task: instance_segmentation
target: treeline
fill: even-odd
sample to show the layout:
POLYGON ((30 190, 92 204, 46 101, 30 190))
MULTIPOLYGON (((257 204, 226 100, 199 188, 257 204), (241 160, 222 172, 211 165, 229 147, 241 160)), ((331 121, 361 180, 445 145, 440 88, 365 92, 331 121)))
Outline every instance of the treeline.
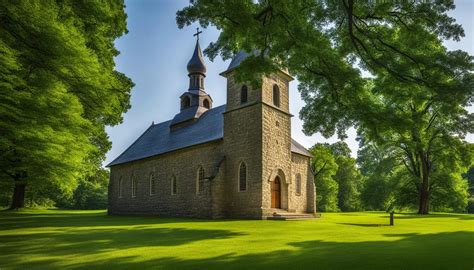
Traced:
MULTIPOLYGON (((416 185, 416 181, 396 159, 396 155, 390 147, 380 148, 373 144, 360 140, 360 148, 356 159, 351 157, 351 151, 345 142, 340 141, 333 144, 319 143, 312 147, 311 151, 315 157, 312 164, 315 175, 315 180, 317 191, 317 210, 322 212, 379 211, 415 211, 418 206, 416 185)), ((432 189, 430 200, 430 209, 443 212, 474 213, 474 166, 467 171, 457 170, 450 168, 441 168, 436 173, 437 177, 432 189)))
MULTIPOLYGON (((109 175, 109 170, 103 168, 99 168, 92 174, 77 181, 77 185, 71 193, 65 193, 51 185, 49 188, 42 188, 28 189, 25 194, 25 207, 56 207, 68 209, 80 209, 84 210, 101 209, 107 209, 107 198, 109 175)), ((12 192, 14 188, 13 183, 6 181, 0 181, 0 207, 5 208, 11 206, 12 192)))

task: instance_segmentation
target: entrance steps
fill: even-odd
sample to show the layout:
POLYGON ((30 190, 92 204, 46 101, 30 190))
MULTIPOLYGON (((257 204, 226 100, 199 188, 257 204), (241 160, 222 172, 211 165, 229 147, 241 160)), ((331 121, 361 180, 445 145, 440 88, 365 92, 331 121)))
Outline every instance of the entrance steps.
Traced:
POLYGON ((279 210, 274 212, 272 216, 267 217, 267 220, 308 220, 318 218, 321 216, 318 212, 317 214, 303 213, 288 212, 286 211, 279 210))

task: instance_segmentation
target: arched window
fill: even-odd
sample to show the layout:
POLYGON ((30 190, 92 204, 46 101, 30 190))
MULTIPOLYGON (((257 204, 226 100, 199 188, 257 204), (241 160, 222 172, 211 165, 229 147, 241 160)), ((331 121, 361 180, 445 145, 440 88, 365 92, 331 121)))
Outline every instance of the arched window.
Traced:
POLYGON ((299 195, 301 194, 301 176, 302 175, 298 174, 296 176, 296 194, 299 195))
POLYGON ((197 172, 196 190, 198 194, 202 193, 204 190, 204 186, 205 172, 203 168, 201 167, 200 166, 197 172))
POLYGON ((171 195, 176 195, 177 193, 177 186, 176 177, 173 175, 171 178, 171 195))
POLYGON ((241 89, 241 104, 246 103, 248 100, 248 89, 246 85, 243 85, 241 89))
POLYGON ((210 108, 210 105, 209 100, 205 99, 204 98, 203 105, 204 107, 208 109, 210 108))
POLYGON ((247 189, 247 168, 245 162, 242 162, 239 167, 239 191, 246 191, 247 189))
POLYGON ((136 177, 132 176, 131 187, 131 194, 132 198, 136 197, 137 187, 137 181, 136 177))
POLYGON ((156 189, 156 183, 155 178, 153 173, 150 174, 149 184, 150 192, 150 196, 155 195, 156 189))
POLYGON ((190 107, 190 100, 189 96, 185 96, 182 98, 181 105, 182 109, 189 107, 190 107))
POLYGON ((280 92, 279 87, 275 84, 273 87, 273 104, 278 107, 280 107, 280 92))
POLYGON ((122 198, 123 196, 123 181, 122 177, 120 177, 118 183, 118 194, 119 198, 122 198))
POLYGON ((200 88, 204 88, 204 79, 202 76, 200 79, 200 88))

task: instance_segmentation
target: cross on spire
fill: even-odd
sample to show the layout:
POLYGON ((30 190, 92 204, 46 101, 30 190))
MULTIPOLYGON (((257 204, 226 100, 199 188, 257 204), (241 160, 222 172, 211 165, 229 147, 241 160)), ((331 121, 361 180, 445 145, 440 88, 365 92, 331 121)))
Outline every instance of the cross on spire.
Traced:
POLYGON ((197 29, 196 27, 196 33, 192 35, 194 36, 197 36, 197 40, 199 40, 199 34, 200 34, 203 32, 199 30, 199 26, 197 29))

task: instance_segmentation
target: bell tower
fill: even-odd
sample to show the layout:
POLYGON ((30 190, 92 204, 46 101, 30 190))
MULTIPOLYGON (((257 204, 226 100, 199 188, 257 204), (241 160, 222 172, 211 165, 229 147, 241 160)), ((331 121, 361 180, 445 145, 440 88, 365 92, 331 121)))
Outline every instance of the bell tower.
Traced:
POLYGON ((187 65, 187 68, 189 80, 189 85, 188 90, 183 93, 180 97, 180 113, 176 114, 171 123, 169 128, 173 129, 181 127, 198 120, 203 113, 212 108, 212 97, 205 92, 204 82, 206 75, 206 67, 199 42, 199 34, 203 33, 198 28, 196 34, 193 35, 198 37, 197 38, 193 54, 187 65))
POLYGON ((272 208, 280 208, 288 210, 288 189, 291 179, 291 115, 289 111, 289 82, 294 79, 284 70, 280 70, 268 76, 262 76, 261 87, 253 87, 249 84, 236 81, 235 73, 239 66, 251 54, 241 51, 234 58, 226 71, 220 74, 227 78, 227 103, 224 115, 224 140, 226 160, 226 171, 231 173, 228 194, 231 204, 228 209, 233 209, 235 216, 252 214, 256 216, 269 215, 273 212, 272 208), (248 171, 247 179, 247 190, 235 192, 238 185, 238 166, 244 162, 248 171), (280 184, 281 200, 278 207, 272 206, 271 188, 276 178, 280 184), (245 208, 245 213, 240 211, 245 208))

